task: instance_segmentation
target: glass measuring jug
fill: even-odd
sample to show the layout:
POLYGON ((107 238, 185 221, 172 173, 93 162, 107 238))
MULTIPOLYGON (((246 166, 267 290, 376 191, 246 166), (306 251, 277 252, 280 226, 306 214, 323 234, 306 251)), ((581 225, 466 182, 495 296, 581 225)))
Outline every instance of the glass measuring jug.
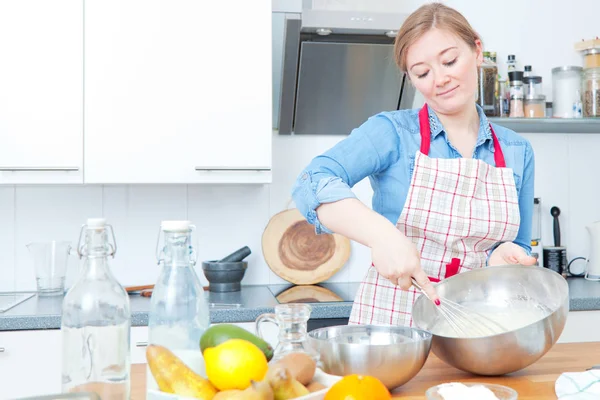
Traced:
POLYGON ((38 296, 45 296, 62 295, 64 291, 67 266, 69 256, 73 253, 71 243, 66 241, 51 241, 47 242, 36 242, 25 245, 33 258, 38 296))
POLYGON ((260 315, 256 320, 255 325, 256 332, 258 336, 265 340, 260 329, 261 325, 265 322, 270 322, 275 324, 279 327, 278 342, 271 362, 277 361, 287 354, 301 352, 310 355, 318 364, 319 360, 319 354, 311 347, 307 341, 307 322, 309 319, 312 308, 309 304, 293 303, 276 305, 274 309, 275 313, 268 313, 260 315))

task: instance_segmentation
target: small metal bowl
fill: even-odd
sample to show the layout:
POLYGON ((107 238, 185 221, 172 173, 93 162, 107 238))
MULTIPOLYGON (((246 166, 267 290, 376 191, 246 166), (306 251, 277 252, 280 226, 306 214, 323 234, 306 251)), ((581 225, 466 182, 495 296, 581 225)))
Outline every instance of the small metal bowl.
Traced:
POLYGON ((320 367, 325 373, 340 376, 355 374, 368 375, 378 378, 390 391, 404 384, 414 377, 422 368, 428 357, 431 346, 432 336, 429 332, 419 329, 401 326, 351 325, 341 325, 316 329, 308 333, 308 342, 320 355, 320 367))

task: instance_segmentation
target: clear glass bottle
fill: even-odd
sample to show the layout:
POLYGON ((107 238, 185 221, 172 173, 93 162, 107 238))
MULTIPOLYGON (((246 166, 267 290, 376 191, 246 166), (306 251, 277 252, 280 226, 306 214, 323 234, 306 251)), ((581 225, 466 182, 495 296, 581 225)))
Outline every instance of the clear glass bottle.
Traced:
POLYGON ((510 112, 509 117, 513 118, 517 118, 524 117, 524 100, 525 96, 523 84, 523 71, 511 71, 508 73, 510 81, 510 112))
MULTIPOLYGON (((210 325, 210 312, 203 288, 194 269, 196 262, 196 253, 192 245, 192 232, 196 228, 188 221, 162 221, 157 244, 157 259, 162 268, 161 272, 152 292, 148 325, 148 343, 161 345, 167 348, 183 361, 191 369, 200 374, 204 371, 204 363, 200 347, 201 336, 210 325), (160 248, 161 234, 164 238, 164 244, 160 248)), ((157 384, 147 368, 147 390, 157 390, 157 384)))
POLYGON ((79 276, 64 298, 62 308, 61 328, 62 340, 62 393, 89 391, 97 393, 102 399, 121 400, 128 400, 130 396, 130 332, 131 316, 129 296, 110 271, 108 257, 114 257, 117 248, 113 228, 103 219, 88 219, 86 224, 81 229, 77 250, 80 257, 84 259, 79 276), (108 231, 110 227, 112 244, 109 240, 108 231))
POLYGON ((515 55, 511 54, 509 54, 507 58, 507 72, 516 71, 517 67, 516 69, 517 64, 515 55))

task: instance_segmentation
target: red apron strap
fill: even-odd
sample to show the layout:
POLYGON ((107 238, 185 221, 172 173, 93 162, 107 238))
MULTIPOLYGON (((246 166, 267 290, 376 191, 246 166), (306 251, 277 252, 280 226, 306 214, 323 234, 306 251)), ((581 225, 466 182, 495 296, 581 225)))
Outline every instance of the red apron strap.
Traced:
MULTIPOLYGON (((456 258, 452 258, 450 263, 446 265, 446 271, 444 277, 444 278, 448 278, 457 274, 460 267, 460 259, 456 258)), ((429 280, 433 283, 437 283, 441 281, 439 278, 428 276, 429 280)), ((374 267, 374 263, 371 263, 371 267, 374 267)))
POLYGON ((445 279, 446 278, 448 278, 457 274, 460 267, 460 259, 456 258, 452 258, 450 263, 446 265, 445 279))
POLYGON ((496 168, 506 168, 506 165, 502 150, 500 144, 491 124, 490 123, 490 128, 494 145, 494 156, 495 164, 496 168))
POLYGON ((429 121, 428 107, 426 103, 419 112, 419 120, 421 139, 421 143, 420 150, 422 154, 427 155, 429 154, 430 145, 431 137, 431 133, 429 121))
MULTIPOLYGON (((429 121, 428 107, 426 103, 419 112, 419 120, 421 139, 420 151, 425 155, 429 154, 431 138, 431 133, 429 121)), ((494 156, 495 166, 498 168, 505 168, 506 164, 500 144, 491 124, 489 124, 494 145, 494 156)))

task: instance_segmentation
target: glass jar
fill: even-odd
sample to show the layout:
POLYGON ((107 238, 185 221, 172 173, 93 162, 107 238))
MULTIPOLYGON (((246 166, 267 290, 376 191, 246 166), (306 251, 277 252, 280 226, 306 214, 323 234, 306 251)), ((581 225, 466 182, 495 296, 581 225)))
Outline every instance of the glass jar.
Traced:
POLYGON ((593 68, 585 69, 583 73, 582 85, 583 103, 583 117, 600 117, 600 67, 598 68, 593 68))
POLYGON ((130 331, 131 317, 129 296, 110 271, 108 257, 114 257, 116 250, 116 243, 112 227, 106 224, 106 219, 88 219, 86 224, 81 228, 77 252, 84 260, 79 277, 63 299, 61 324, 62 344, 62 393, 89 391, 96 393, 103 399, 130 400, 130 331), (109 242, 107 231, 109 227, 113 243, 109 242), (82 235, 86 240, 81 243, 82 235))
POLYGON ((600 67, 600 49, 598 48, 590 48, 592 49, 587 49, 583 51, 583 58, 584 68, 588 69, 592 68, 596 68, 600 67))
POLYGON ((544 118, 546 115, 546 99, 545 95, 535 95, 533 96, 526 96, 524 100, 524 116, 527 118, 544 118))
POLYGON ((497 116, 496 97, 497 93, 496 89, 498 76, 498 69, 496 65, 490 61, 483 63, 479 69, 479 86, 477 102, 484 111, 486 115, 490 117, 497 116))
POLYGON ((524 99, 523 72, 521 71, 511 71, 508 73, 510 81, 510 113, 509 117, 515 118, 524 117, 524 99))
POLYGON ((552 90, 553 112, 553 117, 562 118, 572 118, 577 117, 579 106, 581 102, 581 84, 583 68, 578 66, 560 66, 552 69, 552 90))
POLYGON ((523 77, 524 92, 525 96, 534 96, 543 94, 542 87, 542 76, 529 76, 527 77, 523 77))
MULTIPOLYGON (((210 324, 210 316, 208 303, 205 296, 203 288, 193 267, 196 263, 196 253, 192 243, 192 232, 196 228, 188 221, 162 221, 157 244, 157 254, 158 264, 163 266, 151 296, 148 325, 148 344, 156 344, 166 347, 187 365, 198 374, 202 374, 204 370, 204 363, 200 347, 200 339, 210 324), (164 238, 164 245, 158 249, 161 241, 161 233, 164 238)), ((147 366, 147 390, 156 390, 158 386, 147 366)))
POLYGON ((497 104, 497 108, 498 112, 497 113, 499 117, 509 117, 510 90, 506 80, 504 79, 498 79, 498 98, 496 102, 497 104))

